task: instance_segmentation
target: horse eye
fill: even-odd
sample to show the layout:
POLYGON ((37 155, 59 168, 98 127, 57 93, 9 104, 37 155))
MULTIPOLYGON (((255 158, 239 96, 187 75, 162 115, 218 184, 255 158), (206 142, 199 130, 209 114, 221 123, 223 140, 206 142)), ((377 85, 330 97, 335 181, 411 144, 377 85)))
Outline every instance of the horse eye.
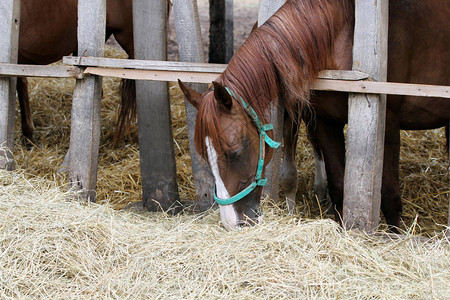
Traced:
POLYGON ((241 154, 241 150, 239 150, 237 151, 231 152, 227 154, 228 161, 231 162, 235 161, 239 158, 241 154))

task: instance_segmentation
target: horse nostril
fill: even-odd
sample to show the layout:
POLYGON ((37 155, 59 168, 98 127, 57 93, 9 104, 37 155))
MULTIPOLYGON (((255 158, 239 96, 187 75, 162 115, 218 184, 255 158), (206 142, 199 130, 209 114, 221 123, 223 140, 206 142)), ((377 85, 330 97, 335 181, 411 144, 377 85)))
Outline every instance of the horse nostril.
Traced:
POLYGON ((246 222, 242 220, 238 220, 236 224, 237 227, 244 227, 246 224, 246 222))

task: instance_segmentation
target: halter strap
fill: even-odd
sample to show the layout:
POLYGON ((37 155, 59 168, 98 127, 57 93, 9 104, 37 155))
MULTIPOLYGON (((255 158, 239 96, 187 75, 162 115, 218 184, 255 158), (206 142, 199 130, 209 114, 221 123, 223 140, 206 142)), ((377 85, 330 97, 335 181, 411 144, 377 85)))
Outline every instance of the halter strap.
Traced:
POLYGON ((281 144, 280 142, 276 142, 267 135, 266 131, 273 130, 273 126, 271 123, 267 124, 263 124, 259 118, 257 114, 251 106, 246 103, 242 97, 237 97, 233 91, 226 87, 227 92, 234 98, 241 101, 244 109, 255 125, 258 131, 260 139, 259 146, 259 155, 256 173, 254 181, 248 186, 243 190, 231 197, 226 199, 221 199, 217 197, 216 190, 214 186, 214 200, 220 205, 226 205, 234 203, 240 200, 246 196, 251 192, 258 186, 265 186, 267 182, 267 178, 262 178, 263 166, 264 166, 265 150, 264 145, 266 144, 272 148, 278 148, 281 144))

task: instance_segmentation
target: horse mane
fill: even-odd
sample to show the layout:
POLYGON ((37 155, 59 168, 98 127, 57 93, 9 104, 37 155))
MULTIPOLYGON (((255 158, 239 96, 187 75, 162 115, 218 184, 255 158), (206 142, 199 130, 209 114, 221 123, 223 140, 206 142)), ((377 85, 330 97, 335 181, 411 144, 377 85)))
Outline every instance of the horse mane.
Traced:
MULTIPOLYGON (((291 0, 286 2, 270 19, 257 29, 253 31, 232 58, 226 69, 217 80, 251 105, 263 122, 267 122, 267 109, 272 101, 277 104, 281 97, 286 110, 292 117, 299 108, 309 104, 310 90, 311 85, 318 75, 319 71, 325 68, 333 51, 334 40, 336 33, 333 12, 343 18, 342 22, 351 22, 353 18, 353 0, 291 0)), ((210 137, 217 152, 223 147, 223 131, 217 121, 219 116, 219 108, 212 94, 206 94, 199 106, 195 134, 195 139, 198 153, 206 158, 205 136, 210 137)))

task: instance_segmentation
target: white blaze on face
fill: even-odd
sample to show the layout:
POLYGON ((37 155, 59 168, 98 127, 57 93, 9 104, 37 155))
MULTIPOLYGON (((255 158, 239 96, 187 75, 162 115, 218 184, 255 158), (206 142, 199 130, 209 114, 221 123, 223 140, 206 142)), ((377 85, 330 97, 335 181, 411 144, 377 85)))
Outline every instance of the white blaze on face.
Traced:
MULTIPOLYGON (((205 137, 205 141, 209 163, 212 172, 215 180, 216 189, 217 197, 221 199, 231 198, 221 178, 218 166, 217 159, 217 153, 209 137, 205 137)), ((236 228, 238 217, 233 204, 228 205, 219 205, 221 218, 222 222, 225 227, 232 228, 236 228)))

